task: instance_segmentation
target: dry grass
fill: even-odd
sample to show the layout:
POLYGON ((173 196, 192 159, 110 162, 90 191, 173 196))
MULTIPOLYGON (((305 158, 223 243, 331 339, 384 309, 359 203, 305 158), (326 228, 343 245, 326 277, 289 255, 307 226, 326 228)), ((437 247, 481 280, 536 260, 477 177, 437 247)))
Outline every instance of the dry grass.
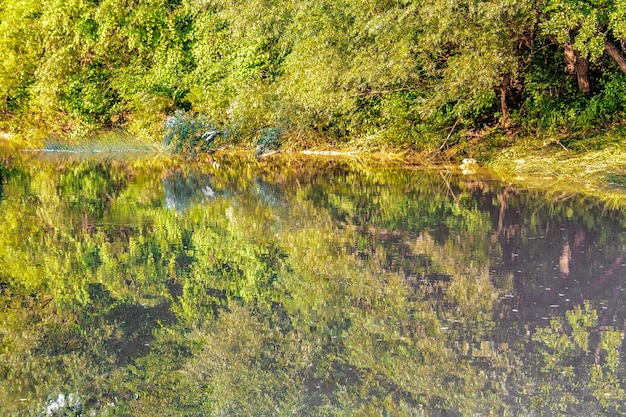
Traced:
POLYGON ((557 141, 541 141, 535 138, 527 138, 504 150, 494 157, 488 165, 493 169, 505 180, 517 183, 527 188, 540 189, 564 198, 577 195, 599 198, 610 208, 620 208, 626 206, 626 135, 622 140, 623 131, 616 130, 571 144, 570 148, 557 141))
POLYGON ((125 153, 148 152, 163 152, 163 147, 159 144, 142 141, 121 131, 108 131, 93 137, 88 138, 78 142, 70 142, 51 138, 44 142, 44 146, 36 150, 46 152, 85 153, 125 153))

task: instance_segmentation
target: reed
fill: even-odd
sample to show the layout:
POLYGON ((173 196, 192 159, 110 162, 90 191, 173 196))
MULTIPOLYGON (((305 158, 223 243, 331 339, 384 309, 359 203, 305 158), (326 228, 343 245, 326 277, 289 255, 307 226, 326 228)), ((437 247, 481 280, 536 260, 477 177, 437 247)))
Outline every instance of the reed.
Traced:
POLYGON ((159 152, 163 152, 163 146, 159 144, 141 141, 130 135, 122 131, 107 131, 83 140, 70 142, 54 138, 49 138, 39 150, 45 152, 84 153, 120 153, 159 152))

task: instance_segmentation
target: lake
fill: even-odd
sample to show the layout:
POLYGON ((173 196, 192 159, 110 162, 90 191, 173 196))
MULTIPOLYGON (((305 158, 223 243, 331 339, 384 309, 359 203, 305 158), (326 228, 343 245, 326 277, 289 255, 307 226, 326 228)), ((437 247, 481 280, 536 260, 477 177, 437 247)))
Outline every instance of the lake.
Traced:
POLYGON ((392 416, 617 415, 626 413, 626 374, 623 336, 626 325, 626 214, 577 195, 541 195, 499 181, 485 172, 467 175, 454 171, 399 167, 344 158, 308 157, 256 160, 228 155, 207 163, 173 163, 153 154, 127 158, 4 152, 0 172, 0 416, 392 416))

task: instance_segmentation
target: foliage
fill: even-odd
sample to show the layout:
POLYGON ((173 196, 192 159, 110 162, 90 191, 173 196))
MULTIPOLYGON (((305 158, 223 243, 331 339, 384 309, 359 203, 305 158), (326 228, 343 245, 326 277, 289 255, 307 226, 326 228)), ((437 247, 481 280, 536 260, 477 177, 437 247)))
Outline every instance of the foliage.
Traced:
POLYGON ((194 132, 210 120, 254 144, 261 132, 277 129, 299 138, 339 142, 358 137, 373 145, 390 144, 438 150, 453 133, 495 125, 519 124, 530 130, 589 129, 619 120, 623 112, 626 81, 614 58, 605 52, 605 41, 618 42, 625 37, 624 1, 530 1, 427 0, 420 3, 394 0, 336 1, 298 1, 246 0, 241 2, 186 0, 179 1, 161 0, 52 1, 45 7, 34 1, 6 0, 0 9, 0 55, 5 57, 0 65, 0 119, 23 130, 35 124, 64 136, 80 137, 103 128, 120 127, 143 138, 165 133, 175 148, 195 148, 199 139, 194 132), (590 93, 578 93, 574 79, 563 71, 564 48, 570 44, 582 58, 590 58, 590 93), (181 140, 184 129, 190 137, 181 140))
POLYGON ((261 155, 267 152, 276 150, 280 147, 281 143, 280 137, 281 133, 280 129, 274 128, 263 129, 263 130, 259 132, 259 138, 256 144, 256 154, 261 155))
POLYGON ((575 0, 565 3, 558 0, 548 0, 545 5, 543 10, 547 18, 541 23, 541 27, 544 32, 554 36, 558 42, 562 44, 572 41, 574 49, 578 50, 583 56, 588 57, 593 61, 597 61, 604 53, 604 39, 608 35, 615 39, 623 39, 626 35, 626 25, 623 20, 626 12, 626 4, 622 1, 609 1, 603 0, 591 2, 575 0))
POLYGON ((163 145, 175 153, 195 153, 199 151, 208 151, 218 135, 223 134, 203 115, 194 115, 181 111, 177 111, 174 115, 167 118, 164 127, 165 133, 163 145))

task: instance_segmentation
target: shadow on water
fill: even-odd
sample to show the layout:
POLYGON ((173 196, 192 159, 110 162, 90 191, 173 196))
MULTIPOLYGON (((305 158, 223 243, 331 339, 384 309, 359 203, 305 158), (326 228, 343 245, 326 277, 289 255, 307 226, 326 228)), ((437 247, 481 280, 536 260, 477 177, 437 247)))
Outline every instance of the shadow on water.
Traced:
POLYGON ((528 193, 484 176, 461 176, 424 170, 372 168, 343 161, 302 160, 281 168, 234 162, 200 168, 67 160, 30 160, 17 170, 7 164, 0 214, 1 291, 0 362, 0 412, 4 415, 379 415, 615 415, 626 412, 623 336, 626 319, 626 224, 623 212, 606 210, 590 201, 559 201, 528 193))
POLYGON ((169 302, 162 302, 153 306, 147 306, 139 304, 123 304, 114 298, 103 284, 97 283, 88 284, 90 303, 82 312, 81 326, 96 329, 107 323, 115 323, 116 331, 103 344, 104 349, 113 353, 115 358, 115 363, 119 366, 125 366, 131 363, 133 358, 147 354, 151 343, 154 339, 154 330, 163 325, 172 325, 175 321, 175 316, 171 311, 169 302))

